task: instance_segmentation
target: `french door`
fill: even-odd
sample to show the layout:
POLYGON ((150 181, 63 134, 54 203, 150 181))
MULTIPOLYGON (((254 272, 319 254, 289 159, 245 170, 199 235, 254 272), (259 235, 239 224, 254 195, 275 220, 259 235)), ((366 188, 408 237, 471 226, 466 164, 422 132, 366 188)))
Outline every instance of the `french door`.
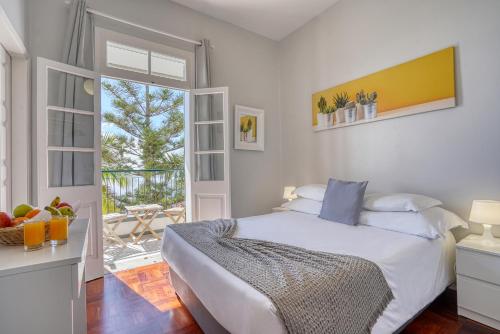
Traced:
POLYGON ((78 214, 79 218, 90 218, 90 226, 87 252, 86 273, 86 280, 94 279, 103 275, 102 226, 101 202, 100 149, 100 78, 96 72, 42 58, 37 58, 37 75, 36 160, 37 180, 36 199, 38 206, 42 208, 50 203, 55 196, 60 196, 65 202, 81 204, 78 214))
POLYGON ((186 157, 186 185, 187 221, 197 221, 231 217, 230 176, 230 162, 229 157, 230 149, 229 138, 228 87, 218 88, 191 89, 187 116, 185 141, 188 153, 186 157))

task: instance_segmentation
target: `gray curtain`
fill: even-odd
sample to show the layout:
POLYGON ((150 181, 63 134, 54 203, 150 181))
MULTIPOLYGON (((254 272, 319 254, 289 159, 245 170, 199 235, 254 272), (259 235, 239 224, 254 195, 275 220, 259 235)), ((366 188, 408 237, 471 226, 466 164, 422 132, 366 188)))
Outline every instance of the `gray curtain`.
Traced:
MULTIPOLYGON (((68 14, 68 25, 66 29, 65 44, 63 52, 63 62, 74 66, 93 69, 93 17, 86 12, 86 0, 74 0, 68 14)), ((93 147, 93 117, 76 114, 59 112, 50 112, 49 117, 49 138, 51 146, 78 147, 93 147)), ((68 186, 90 184, 93 180, 93 159, 89 153, 58 152, 50 152, 49 157, 49 162, 51 177, 50 182, 51 186, 68 186)), ((94 111, 93 96, 84 91, 85 78, 54 71, 49 71, 49 92, 52 88, 56 93, 49 94, 49 103, 64 107, 90 111, 94 111)))
MULTIPOLYGON (((201 45, 195 47, 195 88, 207 88, 211 87, 211 78, 210 45, 209 41, 204 39, 201 45)), ((197 168, 196 175, 197 180, 222 180, 224 175, 223 156, 218 154, 212 154, 208 155, 198 155, 196 163, 197 168)), ((211 95, 203 95, 195 97, 195 121, 201 121, 216 120, 220 119, 220 113, 222 106, 218 99, 211 95)), ((203 125, 205 126, 198 126, 196 130, 196 150, 212 150, 221 149, 220 142, 222 135, 215 126, 203 125)))

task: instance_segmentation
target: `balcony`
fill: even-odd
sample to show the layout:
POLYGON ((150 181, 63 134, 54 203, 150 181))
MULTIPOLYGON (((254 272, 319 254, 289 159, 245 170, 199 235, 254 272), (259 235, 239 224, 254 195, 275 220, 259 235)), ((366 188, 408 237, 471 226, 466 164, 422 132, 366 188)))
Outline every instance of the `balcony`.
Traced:
MULTIPOLYGON (((102 211, 104 219, 104 254, 105 270, 114 272, 161 261, 160 249, 161 241, 156 238, 153 233, 147 233, 136 239, 144 227, 142 224, 134 233, 134 229, 138 226, 139 221, 131 212, 127 212, 126 207, 140 205, 157 205, 161 206, 164 210, 154 210, 157 215, 150 225, 152 230, 161 236, 166 225, 173 223, 174 219, 169 218, 165 213, 166 209, 184 206, 185 194, 185 183, 184 170, 160 169, 145 169, 141 170, 102 170, 102 211), (108 218, 113 216, 122 217, 114 222, 108 218)), ((184 220, 183 216, 180 221, 184 220)))

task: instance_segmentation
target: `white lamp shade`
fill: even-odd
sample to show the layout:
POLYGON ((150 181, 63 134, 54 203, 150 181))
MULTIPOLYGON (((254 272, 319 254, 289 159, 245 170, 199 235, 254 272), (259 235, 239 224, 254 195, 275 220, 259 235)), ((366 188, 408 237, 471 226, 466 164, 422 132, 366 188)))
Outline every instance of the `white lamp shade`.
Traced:
POLYGON ((500 201, 484 200, 474 200, 473 202, 469 220, 473 222, 485 224, 496 225, 500 225, 500 201))
POLYGON ((296 198, 297 198, 297 196, 294 192, 296 188, 295 186, 285 186, 284 189, 283 198, 287 200, 292 200, 296 198))

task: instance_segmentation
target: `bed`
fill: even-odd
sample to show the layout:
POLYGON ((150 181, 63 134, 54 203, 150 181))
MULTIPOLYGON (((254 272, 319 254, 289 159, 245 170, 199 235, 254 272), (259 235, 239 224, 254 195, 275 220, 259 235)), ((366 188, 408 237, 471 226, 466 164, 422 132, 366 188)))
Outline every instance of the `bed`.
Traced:
MULTIPOLYGON (((454 270, 455 240, 450 231, 444 237, 433 240, 368 226, 351 226, 329 222, 310 214, 292 211, 276 213, 239 219, 235 237, 257 239, 287 244, 317 251, 358 256, 376 263, 380 268, 395 298, 389 304, 372 329, 372 333, 392 333, 398 330, 430 303, 454 281, 454 270)), ((162 256, 167 261, 176 280, 186 284, 202 305, 218 323, 228 332, 237 334, 254 333, 286 333, 283 323, 277 315, 275 306, 267 297, 213 261, 204 254, 189 244, 171 229, 167 228, 164 233, 162 249, 162 256)))

